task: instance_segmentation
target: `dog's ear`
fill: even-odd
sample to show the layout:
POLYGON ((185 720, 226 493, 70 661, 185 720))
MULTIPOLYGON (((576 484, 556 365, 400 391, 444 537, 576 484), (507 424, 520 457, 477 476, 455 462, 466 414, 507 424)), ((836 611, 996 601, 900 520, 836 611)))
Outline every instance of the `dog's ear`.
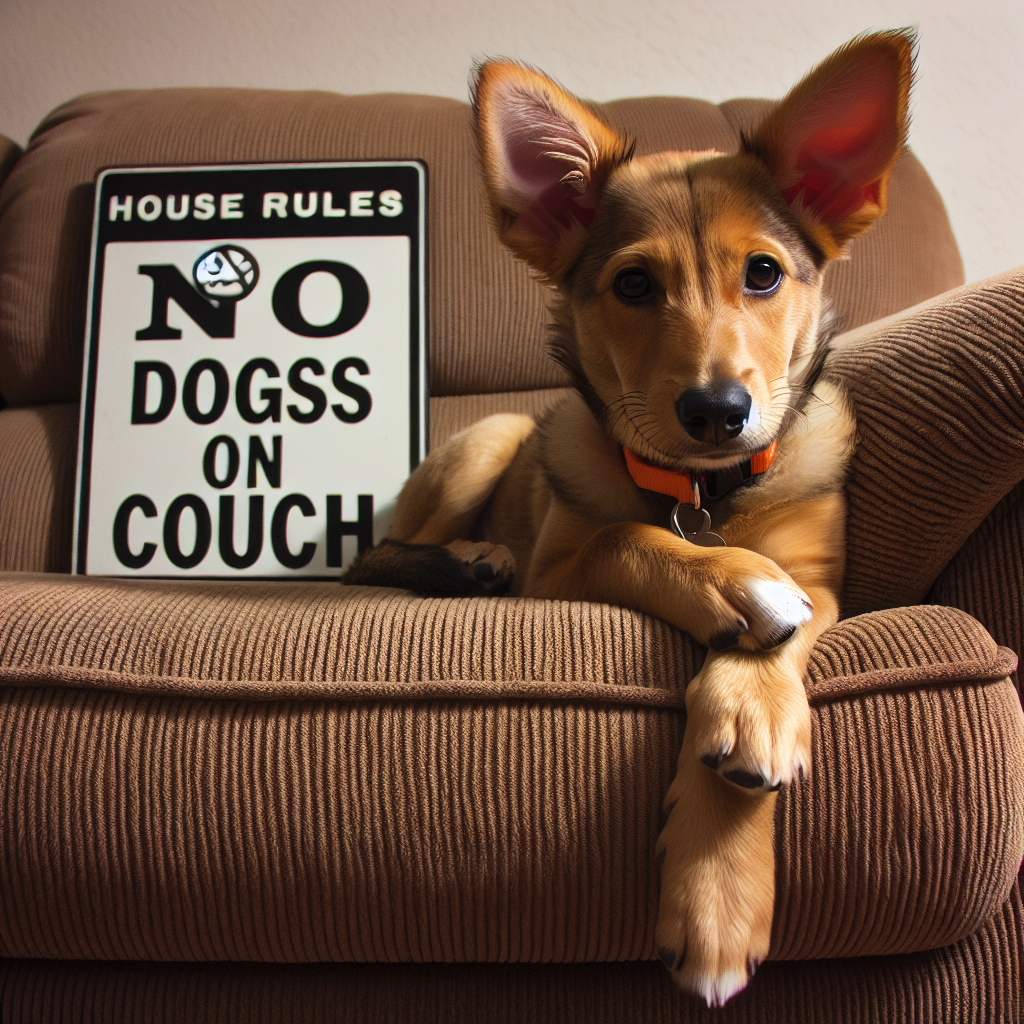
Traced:
POLYGON ((886 210, 888 175, 904 149, 908 123, 907 109, 914 62, 914 35, 908 31, 892 31, 863 36, 843 46, 805 77, 755 131, 752 138, 744 138, 745 149, 765 162, 786 201, 806 225, 828 258, 840 255, 848 241, 864 233, 886 210))
POLYGON ((596 215, 602 189, 610 171, 628 156, 629 145, 593 112, 546 77, 518 63, 496 60, 478 67, 473 92, 478 138, 486 188, 500 239, 551 283, 557 283, 578 255, 588 227, 596 215))

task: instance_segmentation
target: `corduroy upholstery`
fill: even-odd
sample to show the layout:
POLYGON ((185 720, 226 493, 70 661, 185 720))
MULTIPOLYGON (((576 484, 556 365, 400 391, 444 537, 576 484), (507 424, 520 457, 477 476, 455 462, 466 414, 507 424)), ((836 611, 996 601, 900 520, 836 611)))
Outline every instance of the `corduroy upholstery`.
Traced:
MULTIPOLYGON (((828 292, 847 329, 828 368, 849 388, 861 435, 850 476, 849 569, 843 601, 849 617, 819 639, 806 677, 815 728, 812 772, 781 796, 776 817, 777 897, 770 958, 749 988, 718 1013, 677 991, 652 957, 658 869, 652 851, 682 729, 682 695, 703 651, 667 625, 623 609, 569 602, 419 599, 400 592, 318 584, 121 582, 47 575, 68 570, 92 178, 103 165, 420 156, 429 166, 432 444, 492 411, 540 411, 562 394, 564 375, 543 356, 544 290, 497 247, 478 191, 466 105, 427 97, 355 97, 232 90, 102 93, 72 102, 49 116, 0 189, 0 433, 0 659, 0 957, 0 1015, 4 1021, 155 1020, 1020 1021, 1024 918, 1018 871, 1024 846, 1024 726, 1012 674, 1024 637, 1024 341, 1021 272, 957 291, 963 272, 940 198, 912 155, 896 167, 887 217, 829 272, 828 292)), ((666 148, 732 148, 766 102, 653 99, 605 103, 602 113, 645 152, 666 148)), ((0 180, 18 151, 0 149, 0 180)))
MULTIPOLYGON (((424 600, 385 590, 313 585, 68 582, 14 576, 2 586, 0 683, 11 688, 1 722, 11 745, 5 817, 31 809, 32 850, 6 861, 7 912, 0 953, 21 957, 140 959, 568 962, 651 958, 657 898, 653 843, 678 744, 682 688, 701 658, 695 643, 661 623, 615 607, 523 600, 424 600), (59 799, 44 798, 37 779, 67 778, 59 799), (143 925, 124 913, 132 905, 148 908, 143 925), (95 839, 83 850, 75 839, 83 826, 95 839)), ((1024 744, 1015 691, 1005 678, 1015 659, 964 613, 924 608, 850 619, 821 638, 807 685, 816 711, 816 759, 809 779, 788 791, 779 813, 780 891, 773 955, 790 959, 896 952, 946 945, 982 925, 1007 897, 1024 845, 1024 744), (897 776, 908 798, 901 815, 885 805, 889 774, 897 776), (946 767, 918 758, 922 749, 943 749, 946 767), (834 869, 823 877, 814 866, 825 855, 834 869)))

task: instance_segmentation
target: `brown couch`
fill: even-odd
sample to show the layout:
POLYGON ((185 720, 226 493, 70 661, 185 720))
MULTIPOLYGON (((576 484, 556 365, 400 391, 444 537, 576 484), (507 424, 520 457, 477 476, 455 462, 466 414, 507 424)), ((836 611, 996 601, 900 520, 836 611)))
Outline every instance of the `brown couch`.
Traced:
MULTIPOLYGON (((1024 844, 1024 736, 1013 654, 1024 647, 1024 276, 1019 272, 960 290, 962 267, 940 198, 911 154, 895 170, 888 217, 830 272, 828 289, 846 329, 831 365, 853 394, 861 435, 851 473, 846 619, 820 638, 806 679, 814 714, 814 769, 780 798, 775 828, 779 880, 771 956, 747 990, 719 1012, 676 990, 655 957, 656 833, 683 726, 683 690, 703 651, 664 623, 612 606, 510 599, 442 600, 327 584, 121 581, 67 576, 93 179, 102 166, 241 161, 420 157, 429 165, 431 437, 434 444, 489 411, 543 409, 568 383, 543 353, 544 292, 492 239, 476 180, 467 106, 440 98, 171 89, 89 95, 54 111, 24 153, 0 147, 0 448, 0 948, 0 1015, 3 1021, 206 1021, 1009 1022, 1023 1019, 1024 910, 1018 873, 1024 844)), ((638 150, 731 148, 764 102, 657 98, 604 104, 607 119, 638 137, 638 150)))

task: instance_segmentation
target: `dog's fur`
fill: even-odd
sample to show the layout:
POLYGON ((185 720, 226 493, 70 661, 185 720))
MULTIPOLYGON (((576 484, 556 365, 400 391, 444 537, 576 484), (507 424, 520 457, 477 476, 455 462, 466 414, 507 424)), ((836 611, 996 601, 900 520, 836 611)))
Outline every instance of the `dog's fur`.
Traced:
POLYGON ((822 304, 822 271, 885 211, 888 176, 904 145, 914 42, 906 32, 863 36, 837 51, 802 81, 733 154, 669 152, 634 159, 630 146, 585 105, 533 70, 512 62, 487 62, 477 72, 475 108, 484 179, 501 240, 553 288, 552 353, 573 377, 577 394, 538 419, 504 414, 480 421, 433 452, 410 478, 399 500, 391 539, 356 562, 344 581, 405 586, 423 593, 497 593, 615 603, 662 618, 712 648, 686 693, 687 725, 658 850, 664 855, 657 939, 660 953, 679 983, 719 1005, 741 988, 768 951, 774 896, 773 821, 777 789, 810 766, 811 717, 801 677, 817 634, 835 622, 844 555, 843 478, 853 438, 853 420, 838 386, 820 375, 828 336, 822 304), (713 528, 728 546, 700 548, 665 529, 674 500, 637 487, 624 463, 624 445, 650 464, 677 472, 732 466, 778 440, 778 454, 770 470, 711 506, 713 528), (693 438, 676 406, 686 389, 739 381, 753 398, 746 427, 731 439, 693 438), (751 290, 746 263, 760 253, 775 258, 784 275, 774 293, 751 290), (641 302, 623 299, 616 277, 635 267, 645 274, 653 292, 641 302))

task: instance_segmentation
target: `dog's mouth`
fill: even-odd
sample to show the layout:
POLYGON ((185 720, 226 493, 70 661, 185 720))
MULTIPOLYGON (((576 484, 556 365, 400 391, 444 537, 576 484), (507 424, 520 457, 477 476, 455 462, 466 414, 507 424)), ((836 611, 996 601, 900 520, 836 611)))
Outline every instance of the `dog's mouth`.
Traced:
MULTIPOLYGON (((618 443, 630 449, 637 457, 655 467, 678 473, 690 471, 721 471, 740 465, 767 450, 787 433, 797 417, 802 416, 822 373, 837 325, 829 319, 823 326, 813 348, 797 371, 772 390, 766 408, 758 409, 756 401, 749 409, 752 414, 739 435, 716 443, 683 436, 690 431, 675 413, 677 406, 673 403, 672 414, 650 408, 650 395, 644 390, 628 391, 603 407, 606 428, 618 443)), ((591 407, 596 410, 601 408, 598 399, 591 407)), ((679 391, 677 383, 671 392, 679 391)))
POLYGON ((781 432, 778 424, 774 430, 762 421, 750 432, 717 445, 695 442, 685 451, 672 451, 675 439, 668 430, 659 430, 652 417, 645 417, 638 423, 629 410, 622 409, 616 414, 611 405, 606 410, 610 431, 617 441, 646 463, 671 472, 682 473, 693 470, 704 471, 724 470, 744 463, 756 454, 769 448, 781 432))

